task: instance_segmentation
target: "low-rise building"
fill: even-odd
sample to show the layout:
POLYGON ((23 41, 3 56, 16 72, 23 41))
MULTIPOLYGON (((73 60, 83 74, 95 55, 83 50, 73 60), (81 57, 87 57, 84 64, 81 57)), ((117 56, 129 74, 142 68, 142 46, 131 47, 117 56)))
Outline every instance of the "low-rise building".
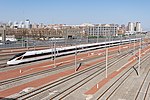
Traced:
POLYGON ((118 32, 117 29, 118 31, 118 26, 114 24, 96 24, 92 26, 88 26, 86 30, 86 33, 90 36, 116 36, 118 32))
POLYGON ((84 29, 81 27, 77 26, 75 27, 67 26, 62 29, 63 30, 63 34, 64 36, 62 37, 67 38, 80 38, 84 37, 85 33, 84 29))

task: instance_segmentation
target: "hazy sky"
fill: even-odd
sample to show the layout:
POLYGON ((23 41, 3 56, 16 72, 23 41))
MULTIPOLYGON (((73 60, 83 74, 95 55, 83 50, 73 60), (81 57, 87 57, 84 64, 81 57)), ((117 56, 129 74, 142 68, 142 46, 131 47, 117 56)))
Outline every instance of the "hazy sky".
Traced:
POLYGON ((59 24, 63 23, 64 24, 73 24, 92 23, 97 23, 101 24, 102 23, 106 23, 127 24, 129 21, 134 22, 139 21, 141 22, 144 29, 149 29, 150 31, 150 0, 0 0, 0 22, 17 21, 23 21, 26 19, 30 19, 31 22, 39 23, 52 24, 56 23, 59 24))

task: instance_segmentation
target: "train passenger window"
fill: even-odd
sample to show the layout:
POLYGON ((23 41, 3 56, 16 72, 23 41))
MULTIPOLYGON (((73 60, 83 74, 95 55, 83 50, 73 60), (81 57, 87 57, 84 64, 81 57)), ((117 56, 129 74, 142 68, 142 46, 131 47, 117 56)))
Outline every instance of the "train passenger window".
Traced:
POLYGON ((23 59, 26 59, 36 57, 38 55, 31 55, 27 56, 24 56, 23 59))

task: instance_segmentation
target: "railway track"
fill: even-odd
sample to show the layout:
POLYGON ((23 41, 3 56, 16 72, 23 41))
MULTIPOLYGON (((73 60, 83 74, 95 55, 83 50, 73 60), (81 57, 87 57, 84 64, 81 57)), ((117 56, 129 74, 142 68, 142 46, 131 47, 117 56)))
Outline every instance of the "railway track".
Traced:
MULTIPOLYGON (((98 96, 96 100, 100 100, 105 98, 105 100, 109 100, 110 98, 121 86, 129 77, 134 71, 132 66, 131 68, 130 68, 125 72, 118 78, 116 79, 118 80, 116 80, 102 93, 98 96), (103 96, 109 91, 109 95, 105 96, 107 97, 103 96), (110 89, 112 89, 113 88, 112 92, 110 89), (117 82, 121 81, 120 82, 120 83, 117 82)), ((144 57, 141 62, 141 64, 145 62, 150 56, 149 55, 145 57, 144 57)), ((138 65, 138 63, 134 63, 136 64, 134 66, 138 65)))
MULTIPOLYGON (((13 55, 14 55, 18 53, 24 52, 22 51, 14 51, 16 52, 11 52, 7 54, 8 58, 4 58, 0 59, 0 61, 4 60, 2 61, 9 61, 7 60, 13 57, 13 55), (8 57, 8 55, 9 55, 9 56, 8 57), (10 56, 11 56, 11 57, 10 58, 10 56)), ((2 64, 4 63, 0 64, 0 68, 4 68, 9 67, 6 63, 4 64, 2 64)), ((0 58, 2 56, 3 57, 7 55, 5 54, 0 54, 0 58)), ((35 49, 38 50, 43 50, 41 49, 35 49)), ((135 48, 135 50, 136 50, 136 49, 135 48)))
POLYGON ((2 57, 0 60, 1 61, 6 61, 11 58, 10 56, 8 57, 3 58, 5 57, 2 57))
MULTIPOLYGON (((86 69, 78 72, 71 75, 58 80, 54 82, 44 86, 45 87, 41 87, 35 90, 34 90, 31 92, 24 95, 22 95, 16 98, 17 99, 21 99, 19 100, 24 99, 28 99, 32 97, 33 96, 40 94, 40 93, 48 90, 61 84, 66 82, 67 81, 72 79, 83 74, 96 68, 99 68, 97 71, 89 75, 85 78, 82 80, 78 82, 72 86, 63 91, 64 92, 59 93, 59 95, 57 95, 51 98, 52 99, 53 99, 63 94, 68 90, 71 92, 69 92, 62 97, 60 98, 64 98, 65 97, 73 91, 79 88, 90 80, 94 78, 96 76, 105 71, 105 67, 100 68, 100 66, 104 65, 106 63, 104 62, 105 63, 100 63, 86 69), (70 89, 72 89, 73 87, 74 89, 70 91, 70 89), (79 85, 77 88, 76 85, 79 85)), ((109 67, 107 68, 109 68, 113 65, 115 64, 120 60, 129 55, 127 53, 126 55, 122 55, 118 58, 117 59, 113 59, 108 65, 109 67)))
POLYGON ((146 100, 147 96, 148 96, 148 92, 150 89, 150 82, 149 82, 146 92, 144 98, 144 100, 146 100))
MULTIPOLYGON (((0 60, 1 61, 6 62, 16 54, 20 53, 22 52, 17 52, 19 51, 12 53, 14 52, 12 52, 6 55, 7 54, 0 54, 1 59, 0 60), (5 55, 5 59, 4 57, 5 55)), ((5 66, 2 62, 0 65, 0 68, 10 67, 5 63, 5 66)), ((36 49, 39 50, 40 50, 40 49, 36 49)), ((41 49, 41 50, 42 50, 43 49, 41 49)), ((47 59, 48 59, 48 58, 47 57, 47 59)))
MULTIPOLYGON (((34 76, 41 75, 47 73, 48 73, 59 70, 69 67, 75 63, 71 63, 66 66, 62 66, 64 67, 60 66, 50 69, 38 72, 27 75, 22 76, 10 79, 2 81, 0 81, 0 86, 6 85, 9 84, 20 81, 21 80, 22 80, 33 77, 34 76)), ((114 58, 118 59, 119 56, 123 56, 127 54, 124 54, 122 55, 117 56, 114 58)), ((91 60, 91 58, 90 58, 86 60, 83 61, 86 62, 91 60)), ((101 63, 103 64, 106 62, 101 63)), ((78 61, 78 63, 79 63, 79 62, 78 61)))
POLYGON ((8 67, 7 63, 6 63, 12 56, 7 57, 9 56, 7 56, 3 57, 5 56, 0 56, 0 68, 3 68, 8 67))
MULTIPOLYGON (((97 71, 92 73, 85 78, 79 81, 73 85, 62 91, 60 91, 62 92, 50 98, 50 100, 57 99, 59 98, 60 100, 63 99, 73 92, 78 89, 82 86, 89 82, 90 81, 94 78, 96 77, 105 71, 105 67, 100 68, 102 69, 97 70, 97 71)), ((118 62, 120 62, 118 61, 122 59, 125 57, 122 57, 116 61, 111 63, 107 66, 110 66, 107 68, 111 68, 110 67, 118 62)))
MULTIPOLYGON (((6 56, 11 55, 9 56, 13 55, 12 56, 16 54, 28 51, 40 50, 49 49, 52 47, 46 46, 36 46, 38 47, 34 47, 24 48, 25 47, 21 48, 13 48, 1 49, 0 47, 0 57, 3 56, 1 57, 6 56), (13 49, 15 50, 10 50, 13 49), (5 51, 6 50, 8 51, 5 51)), ((58 46, 55 48, 59 47, 63 47, 61 46, 58 46)), ((64 47, 66 47, 65 45, 64 47)))
MULTIPOLYGON (((142 90, 142 88, 144 85, 144 84, 147 80, 148 76, 150 73, 150 69, 149 69, 140 87, 141 88, 139 88, 134 100, 138 100, 139 97, 140 99, 139 95, 142 90)), ((146 98, 150 84, 150 81, 147 88, 147 89, 144 96, 142 97, 144 97, 143 100, 146 100, 146 98)))
POLYGON ((0 68, 4 68, 8 66, 7 65, 6 63, 1 63, 0 66, 0 68))

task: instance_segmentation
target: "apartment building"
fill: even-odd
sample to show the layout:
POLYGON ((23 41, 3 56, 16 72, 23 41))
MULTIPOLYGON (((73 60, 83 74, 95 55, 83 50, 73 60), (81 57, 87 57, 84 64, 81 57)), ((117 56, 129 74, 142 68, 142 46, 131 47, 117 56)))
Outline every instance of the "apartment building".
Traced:
POLYGON ((86 28, 86 33, 90 36, 116 36, 118 32, 117 29, 118 31, 118 26, 115 24, 96 24, 92 26, 88 26, 87 30, 86 28))

